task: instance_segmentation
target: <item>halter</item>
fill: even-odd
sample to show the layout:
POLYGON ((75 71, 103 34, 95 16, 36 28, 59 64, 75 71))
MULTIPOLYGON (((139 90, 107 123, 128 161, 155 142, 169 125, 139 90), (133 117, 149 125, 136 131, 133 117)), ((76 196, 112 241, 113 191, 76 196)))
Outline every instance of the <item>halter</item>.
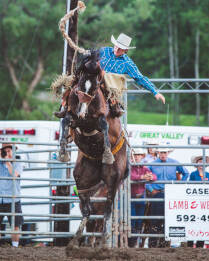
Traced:
POLYGON ((85 103, 90 104, 93 99, 95 98, 95 94, 93 95, 92 96, 82 91, 78 90, 76 90, 76 93, 80 102, 83 103, 85 103))
POLYGON ((78 86, 76 87, 75 92, 77 94, 78 98, 81 103, 87 103, 87 105, 89 105, 95 97, 96 93, 97 92, 99 87, 100 87, 100 84, 103 78, 104 73, 100 66, 99 62, 98 64, 101 70, 101 73, 96 77, 99 78, 97 85, 95 89, 94 95, 91 95, 84 92, 80 90, 78 90, 78 86))

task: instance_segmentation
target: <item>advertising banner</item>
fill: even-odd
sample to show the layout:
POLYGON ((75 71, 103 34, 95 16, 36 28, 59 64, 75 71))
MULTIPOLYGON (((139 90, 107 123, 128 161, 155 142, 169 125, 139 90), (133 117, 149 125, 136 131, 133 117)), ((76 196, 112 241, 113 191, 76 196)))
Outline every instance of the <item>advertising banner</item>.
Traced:
POLYGON ((165 187, 165 240, 179 239, 180 241, 195 240, 209 240, 209 188, 208 184, 166 184, 165 187))

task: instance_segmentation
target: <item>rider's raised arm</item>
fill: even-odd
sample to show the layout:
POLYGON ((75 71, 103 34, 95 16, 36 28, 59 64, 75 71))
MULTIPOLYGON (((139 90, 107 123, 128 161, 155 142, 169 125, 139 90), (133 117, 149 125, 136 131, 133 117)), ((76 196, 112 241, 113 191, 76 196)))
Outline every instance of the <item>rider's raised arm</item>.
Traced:
POLYGON ((137 84, 141 86, 152 93, 155 96, 158 92, 156 88, 152 82, 145 76, 143 76, 141 72, 139 70, 135 63, 129 58, 127 63, 126 64, 126 72, 129 76, 135 80, 137 84))
POLYGON ((165 97, 160 93, 158 91, 155 86, 147 77, 142 75, 142 74, 139 70, 135 63, 128 57, 127 56, 128 62, 126 62, 126 73, 137 82, 137 84, 141 86, 151 92, 157 100, 161 100, 164 105, 165 103, 165 97))

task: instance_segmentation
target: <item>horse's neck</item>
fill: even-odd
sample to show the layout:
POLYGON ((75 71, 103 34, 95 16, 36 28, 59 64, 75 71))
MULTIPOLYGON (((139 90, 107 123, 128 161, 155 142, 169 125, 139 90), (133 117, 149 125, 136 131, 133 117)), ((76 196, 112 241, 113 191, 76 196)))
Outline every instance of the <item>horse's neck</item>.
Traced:
POLYGON ((116 143, 118 139, 118 137, 120 137, 122 131, 122 127, 121 123, 120 118, 115 117, 115 118, 108 117, 107 119, 109 127, 109 137, 111 145, 117 144, 116 143))
POLYGON ((103 116, 107 117, 109 110, 108 105, 107 107, 107 102, 100 88, 99 88, 95 96, 95 97, 89 105, 89 110, 88 108, 89 116, 92 115, 92 117, 97 118, 102 115, 105 115, 103 116))

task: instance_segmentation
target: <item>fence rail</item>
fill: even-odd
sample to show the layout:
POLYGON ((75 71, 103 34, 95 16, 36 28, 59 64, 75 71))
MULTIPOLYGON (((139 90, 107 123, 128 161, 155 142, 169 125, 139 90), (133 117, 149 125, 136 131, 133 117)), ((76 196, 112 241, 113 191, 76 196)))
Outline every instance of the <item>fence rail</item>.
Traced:
MULTIPOLYGON (((12 195, 0 195, 0 198, 12 198, 12 209, 11 213, 4 213, 5 215, 12 216, 12 225, 11 230, 0 231, 0 233, 7 235, 3 238, 8 238, 7 234, 19 233, 22 235, 24 239, 39 239, 59 237, 70 237, 75 234, 70 232, 52 232, 52 226, 50 227, 50 231, 22 231, 18 232, 14 230, 14 220, 15 216, 22 215, 28 218, 25 222, 52 222, 62 220, 68 220, 72 222, 80 219, 82 216, 78 216, 66 214, 51 214, 51 206, 54 204, 58 204, 69 203, 71 209, 72 203, 78 203, 79 201, 78 197, 64 196, 53 196, 49 192, 49 196, 39 195, 41 196, 28 195, 16 196, 15 191, 15 181, 40 182, 47 182, 47 184, 33 185, 23 185, 21 190, 41 188, 47 188, 51 189, 52 186, 73 186, 75 182, 66 178, 47 178, 43 177, 39 178, 33 177, 15 177, 13 172, 13 177, 0 177, 0 180, 12 180, 13 184, 13 191, 12 195), (25 213, 21 214, 15 213, 14 204, 16 198, 31 199, 31 202, 22 202, 22 206, 49 205, 49 214, 34 213, 25 213), (36 200, 40 198, 40 202, 36 200), (29 234, 31 236, 23 236, 29 234)), ((131 233, 131 219, 164 219, 164 216, 131 216, 131 210, 130 203, 140 201, 161 202, 165 199, 155 199, 151 198, 137 199, 131 198, 131 194, 130 190, 131 184, 135 183, 130 180, 130 174, 127 180, 121 185, 116 197, 114 204, 114 208, 112 216, 112 224, 114 228, 114 232, 108 231, 112 235, 111 240, 112 246, 119 246, 117 235, 119 234, 122 237, 134 236, 147 237, 164 237, 164 234, 135 234, 131 233)), ((68 163, 64 166, 58 166, 64 163, 57 162, 50 159, 46 160, 19 160, 14 157, 17 155, 47 153, 50 155, 59 149, 59 143, 57 142, 52 143, 36 142, 18 142, 5 141, 3 142, 13 144, 13 159, 8 161, 27 163, 42 164, 41 167, 30 167, 24 169, 24 173, 32 173, 36 171, 48 171, 50 174, 52 170, 74 169, 75 164, 72 162, 68 163), (24 145, 45 146, 53 147, 49 149, 29 149, 22 151, 15 151, 14 144, 24 145), (50 164, 56 165, 56 167, 50 164), (42 166, 44 164, 47 166, 42 166)), ((209 79, 151 79, 157 86, 161 93, 185 93, 196 94, 209 93, 209 79)), ((162 147, 180 149, 201 149, 204 160, 203 161, 203 167, 205 173, 205 167, 209 166, 205 159, 205 154, 209 146, 205 145, 173 146, 169 145, 163 146, 154 146, 144 145, 143 148, 149 148, 154 147, 160 148, 162 147)), ((162 184, 208 184, 209 181, 184 181, 170 180, 168 181, 156 181, 151 183, 162 184)), ((140 89, 135 85, 133 81, 128 79, 126 84, 129 86, 131 85, 138 88, 135 90, 128 90, 126 95, 124 95, 124 101, 125 109, 127 106, 127 94, 140 94, 147 93, 148 91, 140 89)), ((169 166, 200 166, 201 164, 182 163, 180 164, 163 164, 169 166)), ((67 151, 72 152, 77 150, 76 145, 69 145, 67 151)), ((104 202, 105 198, 91 198, 92 202, 104 202)), ((127 113, 125 113, 125 117, 123 119, 123 124, 126 129, 127 123, 127 113)), ((91 219, 101 219, 103 216, 92 215, 91 219)), ((96 236, 101 236, 101 233, 93 233, 96 236)), ((90 236, 92 233, 84 233, 84 235, 90 236)), ((0 160, 5 162, 9 160, 0 159, 0 160)), ((158 166, 162 164, 152 164, 158 166)), ((151 164, 142 164, 146 166, 151 164)), ((121 246, 126 245, 124 242, 121 246)), ((137 165, 143 165, 141 164, 134 164, 137 165)))
MULTIPOLYGON (((142 233, 134 234, 130 232, 130 224, 131 220, 143 219, 144 220, 159 219, 163 220, 165 216, 131 216, 130 211, 130 202, 139 202, 143 201, 148 202, 164 202, 164 199, 144 198, 140 198, 138 199, 130 197, 130 185, 136 183, 145 183, 142 181, 131 181, 129 176, 129 178, 120 190, 116 205, 119 204, 124 205, 115 211, 119 213, 117 215, 117 220, 114 216, 114 220, 113 224, 119 222, 119 230, 122 230, 128 236, 153 237, 163 237, 165 234, 148 234, 142 233)), ((16 195, 15 193, 12 195, 0 195, 0 198, 11 198, 13 203, 15 199, 39 199, 43 201, 22 202, 22 206, 46 205, 50 205, 67 203, 71 204, 79 203, 79 198, 74 196, 55 196, 51 195, 47 196, 39 195, 16 195)), ((68 221, 73 222, 81 219, 81 215, 55 214, 50 213, 46 214, 36 213, 15 213, 14 209, 9 213, 2 213, 6 216, 11 216, 13 223, 15 216, 24 216, 26 220, 26 223, 33 222, 45 222, 50 223, 56 221, 68 221)), ((14 184, 17 180, 24 181, 31 181, 29 182, 40 181, 47 182, 47 184, 23 185, 20 189, 32 189, 49 188, 53 186, 72 186, 76 183, 73 179, 53 178, 35 178, 17 177, 11 176, 13 177, 0 177, 0 180, 11 180, 14 184), (54 185, 53 182, 57 182, 54 185)), ((12 226, 12 230, 0 231, 0 233, 5 234, 5 240, 8 234, 21 234, 24 239, 31 238, 35 239, 61 237, 61 236, 68 237, 72 237, 75 233, 67 232, 37 231, 23 231, 17 232, 12 226), (30 236, 23 236, 28 235, 30 236)), ((23 170, 26 172, 36 170, 48 170, 73 168, 74 162, 61 167, 55 167, 54 165, 64 164, 62 163, 50 160, 30 160, 26 159, 22 160, 15 160, 15 152, 13 161, 30 163, 32 162, 38 164, 43 163, 49 166, 46 167, 36 168, 27 168, 23 170), (53 166, 49 164, 54 164, 53 166)), ((209 181, 196 181, 160 180, 162 181, 145 182, 147 183, 158 184, 208 184, 209 181)), ((191 146, 158 146, 154 145, 154 147, 161 147, 180 149, 202 149, 204 155, 209 146, 205 145, 191 146)), ((133 164, 130 162, 131 165, 153 165, 160 166, 158 165, 173 166, 199 166, 203 164, 188 163, 174 164, 167 163, 153 164, 133 164)), ((50 153, 55 150, 29 150, 25 153, 50 153)), ((91 197, 91 202, 104 202, 107 198, 99 198, 91 197)), ((91 215, 89 219, 102 219, 104 215, 91 215)), ((101 236, 101 233, 84 233, 84 235, 88 236, 90 235, 101 236)), ((205 169, 209 165, 205 159, 203 163, 205 169)), ((50 145, 47 143, 36 143, 39 145, 50 145)), ((145 145, 141 147, 148 148, 153 147, 149 145, 145 145)), ((112 244, 117 244, 113 239, 112 244)), ((28 143, 20 143, 24 145, 28 143)), ((0 159, 0 161, 8 161, 0 159)), ((132 147, 136 149, 136 146, 132 147)), ((72 149, 68 150, 72 152, 72 149)), ((22 152, 18 154, 24 154, 22 152)))

